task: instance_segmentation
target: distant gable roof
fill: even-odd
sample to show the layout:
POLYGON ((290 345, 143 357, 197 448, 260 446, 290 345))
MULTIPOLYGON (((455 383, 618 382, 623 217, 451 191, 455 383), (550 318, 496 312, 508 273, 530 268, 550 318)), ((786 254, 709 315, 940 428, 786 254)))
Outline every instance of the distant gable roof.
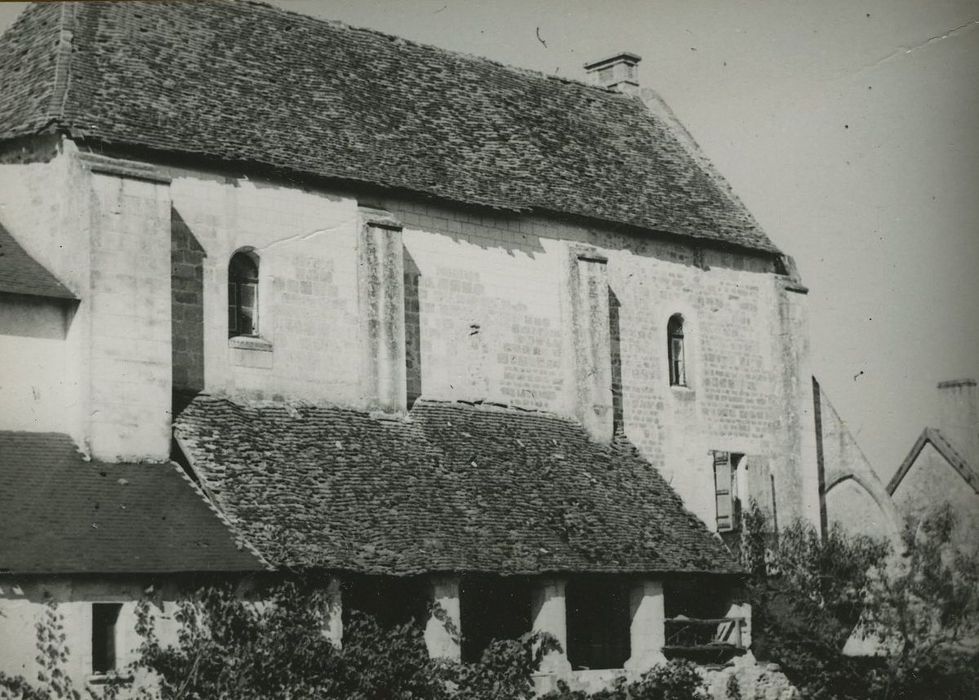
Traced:
POLYGON ((0 292, 15 294, 46 297, 69 300, 78 298, 69 290, 49 271, 26 252, 0 222, 0 292))
POLYGON ((579 424, 547 414, 465 404, 417 401, 407 418, 380 418, 350 409, 277 404, 239 405, 228 400, 201 396, 194 399, 175 421, 175 435, 209 495, 272 563, 287 566, 312 566, 365 573, 404 575, 435 571, 471 571, 524 574, 566 571, 735 573, 740 570, 723 544, 689 511, 656 470, 623 438, 610 446, 593 443, 579 424))
POLYGON ((925 428, 919 436, 901 465, 888 484, 887 491, 892 496, 917 459, 921 451, 927 443, 931 443, 942 456, 962 477, 975 492, 979 495, 979 475, 969 463, 959 454, 937 428, 925 428))
POLYGON ((108 464, 85 461, 67 435, 52 433, 0 432, 0 573, 26 574, 212 572, 260 571, 268 567, 237 538, 175 464, 108 464))
POLYGON ((307 17, 252 1, 211 0, 207 2, 115 2, 39 3, 28 8, 0 41, 0 140, 60 128, 77 138, 268 167, 348 182, 405 190, 467 204, 574 215, 774 253, 778 251, 722 180, 712 175, 682 143, 667 120, 653 114, 638 99, 593 86, 523 70, 378 33, 307 17))

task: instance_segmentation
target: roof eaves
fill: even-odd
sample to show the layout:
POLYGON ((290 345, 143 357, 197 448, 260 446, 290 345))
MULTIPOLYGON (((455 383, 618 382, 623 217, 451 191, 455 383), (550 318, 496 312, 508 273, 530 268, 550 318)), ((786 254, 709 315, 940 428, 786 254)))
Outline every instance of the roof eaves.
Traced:
POLYGON ((423 42, 416 41, 368 27, 357 26, 338 20, 314 17, 271 4, 262 0, 239 0, 243 3, 262 8, 276 14, 291 16, 295 20, 314 25, 327 25, 344 30, 365 34, 400 44, 428 50, 480 64, 487 64, 502 68, 515 73, 586 88, 617 98, 634 99, 634 97, 617 90, 570 77, 557 75, 505 63, 463 51, 452 50, 423 42))

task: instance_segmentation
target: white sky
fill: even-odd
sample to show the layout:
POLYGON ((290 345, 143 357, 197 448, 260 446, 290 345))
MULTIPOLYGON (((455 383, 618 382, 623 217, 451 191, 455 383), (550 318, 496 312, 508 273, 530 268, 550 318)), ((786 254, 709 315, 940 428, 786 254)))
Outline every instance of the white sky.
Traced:
MULTIPOLYGON (((583 78, 583 63, 624 49, 641 54, 640 81, 661 94, 776 243, 796 259, 810 292, 813 369, 883 480, 889 478, 924 426, 937 423, 936 383, 979 374, 979 0, 781 0, 595 0, 279 0, 273 4, 548 73, 583 78)), ((5 29, 22 8, 21 2, 0 4, 0 30, 5 29)))

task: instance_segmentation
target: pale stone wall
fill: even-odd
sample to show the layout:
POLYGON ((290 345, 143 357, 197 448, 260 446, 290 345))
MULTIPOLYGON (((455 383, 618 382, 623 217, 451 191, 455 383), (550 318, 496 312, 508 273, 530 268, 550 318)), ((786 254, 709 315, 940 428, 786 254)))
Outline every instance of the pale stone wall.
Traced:
POLYGON ((65 337, 72 308, 64 301, 0 294, 0 429, 31 431, 64 431, 67 421, 64 393, 69 392, 65 337))
POLYGON ((357 405, 362 403, 358 379, 360 372, 359 356, 349 350, 358 343, 357 256, 358 211, 355 200, 260 182, 228 179, 199 172, 167 170, 172 177, 173 208, 186 228, 191 241, 203 251, 204 390, 258 399, 292 399, 357 405), (227 286, 228 264, 233 253, 250 248, 260 258, 259 337, 265 343, 237 344, 228 338, 227 286))
POLYGON ((90 252, 91 286, 84 298, 90 309, 91 394, 90 443, 93 456, 108 461, 165 461, 170 455, 170 407, 172 370, 170 280, 170 209, 169 188, 165 183, 134 179, 120 175, 93 173, 94 213, 90 252))
MULTIPOLYGON (((0 585, 0 670, 11 675, 21 675, 33 682, 37 672, 36 624, 44 620, 48 601, 52 601, 60 620, 69 654, 63 669, 71 678, 76 687, 81 688, 94 676, 92 666, 92 603, 120 603, 121 607, 116 626, 116 667, 120 669, 135 660, 140 640, 135 630, 137 601, 143 598, 150 581, 144 580, 89 577, 75 579, 4 577, 0 585)), ((176 586, 156 582, 154 614, 160 639, 165 643, 175 641, 178 626, 172 617, 176 604, 176 586)), ((136 678, 136 685, 147 682, 147 677, 136 678)))
POLYGON ((844 422, 818 384, 813 383, 819 408, 818 435, 825 491, 824 498, 827 526, 838 525, 849 534, 864 534, 889 541, 897 552, 900 548, 903 521, 885 487, 844 422))
MULTIPOLYGON (((770 475, 774 475, 779 518, 818 518, 818 496, 812 439, 812 396, 808 381, 805 296, 789 289, 769 258, 694 248, 688 244, 562 222, 541 216, 494 214, 393 198, 370 200, 370 209, 385 211, 402 229, 407 376, 401 379, 409 393, 433 398, 494 401, 581 418, 583 363, 575 354, 573 278, 570 260, 582 245, 600 256, 609 291, 612 400, 616 423, 675 487, 690 508, 712 527, 715 519, 711 449, 747 454, 748 479, 759 502, 771 503, 770 475), (674 312, 685 318, 688 387, 669 386, 665 325, 674 312)), ((350 194, 331 193, 174 167, 156 167, 160 181, 86 172, 70 151, 48 165, 2 166, 14 180, 35 182, 9 199, 18 216, 4 212, 6 225, 83 298, 72 328, 92 336, 69 356, 89 359, 96 395, 79 401, 95 415, 89 432, 106 457, 162 458, 168 421, 170 377, 189 388, 246 398, 307 400, 365 407, 376 404, 376 391, 365 385, 365 353, 351 351, 363 336, 360 259, 364 204, 350 194), (260 258, 259 339, 227 338, 227 266, 233 252, 249 248, 260 258), (26 222, 52 184, 65 183, 65 203, 52 216, 75 212, 55 228, 73 239, 76 266, 59 259, 58 239, 26 222), (164 328, 186 329, 200 306, 202 337, 166 339, 164 328), (129 435, 144 447, 139 455, 104 441, 129 435), (177 266, 180 286, 173 296, 161 272, 177 266), (126 424, 122 408, 135 402, 141 428, 126 424), (186 285, 200 275, 199 301, 186 285), (176 224, 180 251, 170 249, 176 224), (150 389, 135 396, 136 384, 150 389)), ((607 412, 605 391, 589 408, 607 412)))
MULTIPOLYGON (((747 454, 761 478, 749 479, 763 504, 771 503, 770 474, 775 473, 780 518, 818 518, 818 497, 812 441, 811 393, 807 381, 806 317, 804 295, 786 291, 769 258, 697 249, 688 245, 565 223, 538 216, 487 215, 465 209, 394 199, 371 199, 367 209, 386 213, 402 229, 404 285, 406 377, 402 380, 410 397, 500 402, 581 419, 581 392, 575 355, 573 275, 569 261, 582 245, 607 259, 613 371, 617 424, 676 487, 691 509, 713 527, 715 517, 711 449, 747 454), (674 312, 685 316, 688 387, 669 387, 665 323, 674 312)), ((201 249, 204 391, 247 398, 308 400, 364 407, 377 405, 376 389, 363 379, 369 358, 350 349, 362 343, 364 325, 358 241, 364 236, 364 209, 352 195, 326 193, 184 169, 159 168, 171 181, 173 210, 191 243, 201 249), (234 251, 251 248, 260 258, 259 340, 227 339, 227 264, 234 251)))
POLYGON ((160 461, 168 459, 170 395, 170 314, 169 195, 166 183, 92 172, 68 141, 56 157, 46 163, 0 165, 0 213, 6 226, 19 243, 81 299, 67 326, 64 344, 65 369, 59 373, 64 377, 61 420, 48 420, 45 429, 66 432, 96 457, 107 460, 160 461))
POLYGON ((844 531, 852 535, 865 535, 895 543, 899 542, 900 532, 894 523, 890 520, 865 486, 851 476, 838 482, 826 493, 827 514, 829 527, 838 526, 844 531))
POLYGON ((979 549, 979 495, 929 442, 923 448, 893 494, 894 501, 899 511, 906 516, 917 520, 947 502, 958 520, 953 541, 958 545, 971 550, 979 549))
POLYGON ((692 510, 713 527, 715 514, 711 449, 755 455, 757 464, 781 464, 780 516, 818 518, 818 491, 812 435, 811 394, 805 360, 808 347, 792 348, 796 335, 806 333, 805 304, 794 300, 791 320, 780 319, 780 300, 788 294, 774 281, 772 261, 747 255, 695 250, 689 246, 562 223, 540 217, 481 216, 455 209, 391 200, 380 204, 404 224, 405 249, 413 267, 418 298, 419 375, 423 395, 435 398, 494 401, 578 417, 571 313, 573 308, 567 262, 573 249, 584 244, 608 259, 609 314, 619 326, 613 340, 620 356, 611 360, 621 374, 620 426, 671 482, 692 510), (665 324, 678 311, 686 320, 688 387, 669 387, 665 324), (790 395, 780 377, 795 388, 790 395))
MULTIPOLYGON (((812 441, 812 398, 808 380, 805 297, 776 276, 771 258, 717 251, 536 216, 494 214, 396 199, 370 201, 402 226, 407 377, 402 380, 410 392, 431 398, 493 401, 580 418, 582 399, 574 329, 573 250, 585 246, 608 261, 600 264, 608 281, 613 398, 616 422, 709 526, 715 522, 711 449, 747 454, 748 479, 763 505, 772 499, 769 475, 774 475, 779 518, 818 518, 818 491, 812 441), (688 387, 669 386, 665 325, 674 312, 685 318, 688 387)), ((156 168, 172 184, 87 172, 69 152, 47 165, 0 166, 19 187, 5 198, 4 221, 35 255, 83 297, 66 350, 74 362, 88 362, 96 395, 85 399, 87 382, 80 382, 78 402, 92 421, 73 432, 93 439, 100 456, 152 459, 165 458, 171 375, 189 384, 203 354, 203 390, 246 398, 293 399, 367 407, 377 402, 363 379, 366 359, 352 350, 361 338, 358 243, 363 233, 363 213, 354 197, 186 169, 156 168), (260 258, 259 339, 227 338, 227 266, 233 252, 250 249, 260 258), (172 313, 179 313, 173 328, 185 330, 198 302, 193 294, 173 303, 165 270, 185 264, 185 250, 195 250, 201 269, 181 268, 179 295, 198 273, 203 337, 167 338, 172 313), (59 207, 47 202, 53 183, 69 192, 59 207), (180 230, 180 254, 174 257, 171 244, 174 221, 180 230), (73 265, 64 258, 60 240, 71 239, 73 265), (127 441, 141 444, 141 452, 125 449, 127 441), (38 227, 36 212, 52 221, 38 227)))
MULTIPOLYGON (((63 155, 49 162, 25 163, 0 163, 0 220, 23 248, 79 297, 89 284, 88 239, 91 223, 87 210, 89 196, 82 187, 70 184, 82 177, 82 169, 77 161, 63 155)), ((65 360, 60 370, 55 364, 53 338, 42 350, 39 343, 30 343, 31 350, 39 350, 38 359, 45 357, 43 364, 24 374, 10 370, 9 379, 0 392, 8 400, 16 403, 29 393, 33 400, 33 387, 42 371, 53 380, 61 379, 58 398, 61 405, 57 408, 43 399, 28 410, 39 415, 36 427, 25 425, 16 412, 0 411, 0 429, 50 430, 69 433, 79 444, 86 444, 88 435, 88 358, 89 306, 79 304, 67 325, 60 352, 65 360)), ((25 349, 23 331, 15 338, 8 335, 0 339, 0 352, 19 355, 25 349)), ((44 333, 49 324, 39 316, 36 333, 44 333)))
MULTIPOLYGON (((136 630, 138 601, 148 600, 158 639, 164 646, 177 643, 180 625, 174 617, 181 599, 200 584, 191 579, 168 576, 118 576, 32 577, 7 575, 0 578, 0 671, 12 675, 19 675, 34 683, 38 672, 35 624, 45 620, 49 602, 53 603, 65 636, 64 643, 69 652, 67 661, 62 667, 78 690, 82 690, 94 677, 92 666, 92 606, 96 603, 116 603, 122 606, 116 624, 116 670, 127 671, 126 666, 137 659, 141 639, 136 630)), ((329 613, 324 634, 338 644, 342 635, 340 586, 336 578, 324 582, 328 596, 329 613)), ((143 671, 134 675, 133 681, 121 695, 128 698, 141 687, 153 688, 153 678, 143 671)), ((263 579, 241 578, 238 589, 240 595, 250 596, 263 579)))

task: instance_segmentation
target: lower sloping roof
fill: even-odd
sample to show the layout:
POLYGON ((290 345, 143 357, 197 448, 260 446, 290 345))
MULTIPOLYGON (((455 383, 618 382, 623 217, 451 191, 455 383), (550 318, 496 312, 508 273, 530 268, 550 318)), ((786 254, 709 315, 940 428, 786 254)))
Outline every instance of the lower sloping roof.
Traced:
POLYGON ((229 572, 264 570, 267 566, 236 536, 175 464, 108 464, 85 460, 67 434, 0 431, 0 573, 27 574, 229 572))
POLYGON ((735 573, 739 569, 722 543, 688 510, 651 464, 624 437, 607 446, 591 441, 580 424, 546 414, 459 403, 418 401, 406 418, 379 417, 343 408, 277 404, 239 405, 228 400, 201 396, 194 399, 175 421, 175 436, 211 498, 272 563, 288 566, 315 566, 349 571, 403 575, 434 571, 473 571, 519 574, 555 572, 686 572, 735 573))

